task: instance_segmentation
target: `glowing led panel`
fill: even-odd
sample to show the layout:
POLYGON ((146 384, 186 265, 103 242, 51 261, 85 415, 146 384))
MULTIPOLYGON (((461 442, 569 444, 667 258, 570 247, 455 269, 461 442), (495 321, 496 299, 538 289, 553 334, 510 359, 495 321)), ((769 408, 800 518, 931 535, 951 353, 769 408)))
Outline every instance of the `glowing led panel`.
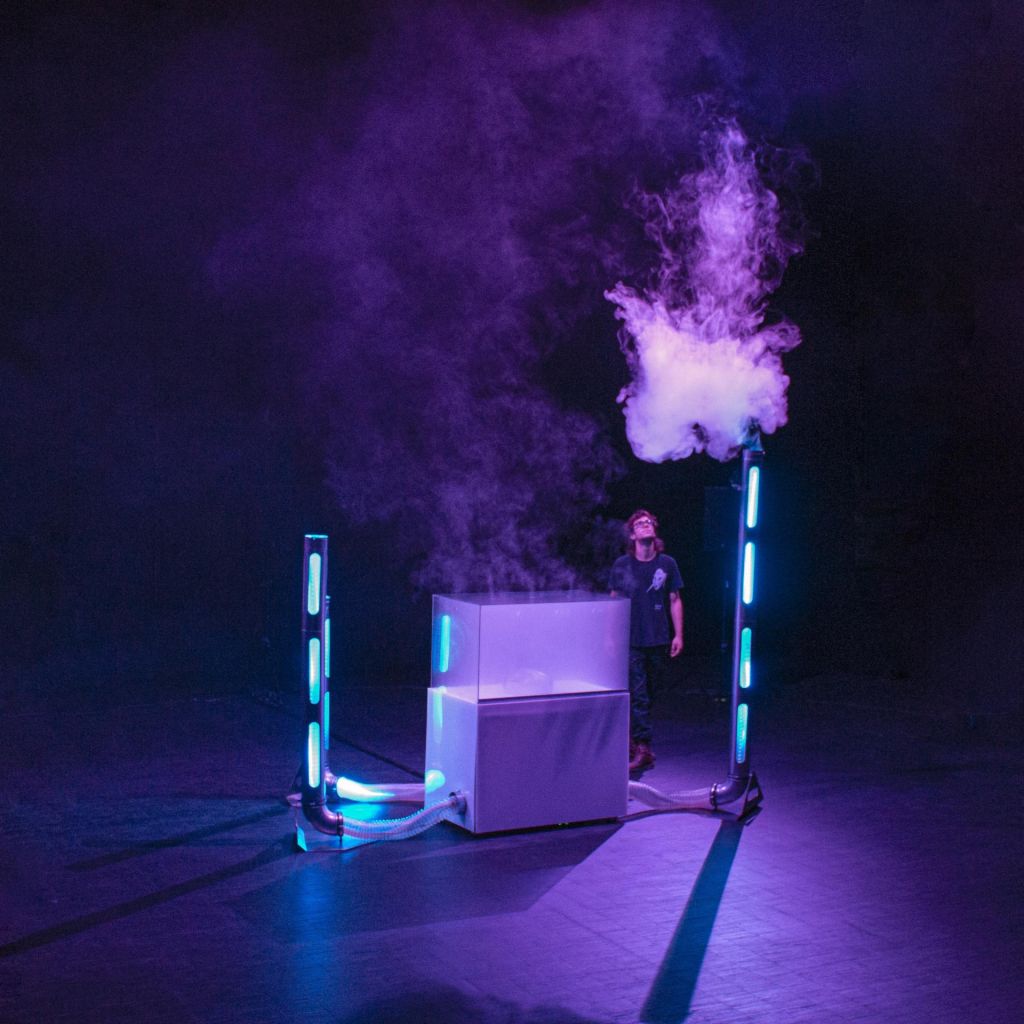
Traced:
POLYGON ((325 678, 329 679, 330 675, 330 656, 331 652, 330 639, 330 618, 325 619, 325 643, 324 672, 325 678))
POLYGON ((743 629, 741 633, 740 654, 740 663, 739 686, 743 689, 748 689, 751 684, 751 650, 752 630, 748 627, 743 629))
POLYGON ((744 549, 742 580, 742 597, 743 603, 749 605, 753 602, 755 547, 753 542, 746 542, 744 549))
POLYGON ((307 780, 309 788, 317 788, 320 784, 320 732, 318 723, 309 723, 307 742, 307 780))
POLYGON ((750 529, 757 527, 759 495, 759 480, 760 472, 759 467, 755 466, 749 470, 747 486, 746 527, 750 529))
POLYGON ((330 692, 325 690, 324 694, 323 707, 324 737, 324 750, 329 749, 330 731, 330 692))
POLYGON ((320 699, 321 684, 320 665, 321 648, 319 638, 313 637, 308 643, 308 663, 309 699, 311 704, 317 704, 320 699))
POLYGON ((313 552, 309 558, 307 594, 307 612, 311 615, 319 615, 320 607, 321 574, 322 564, 321 554, 313 552))
POLYGON ((451 628, 451 616, 446 614, 440 617, 438 646, 437 669, 438 673, 445 673, 449 670, 450 658, 451 628))
POLYGON ((748 727, 748 705, 744 703, 739 705, 737 712, 736 741, 736 760, 738 764, 742 764, 746 760, 748 727))
POLYGON ((439 686, 431 689, 429 692, 431 708, 431 714, 432 728, 438 735, 443 731, 444 721, 444 706, 442 698, 446 691, 445 686, 439 686))

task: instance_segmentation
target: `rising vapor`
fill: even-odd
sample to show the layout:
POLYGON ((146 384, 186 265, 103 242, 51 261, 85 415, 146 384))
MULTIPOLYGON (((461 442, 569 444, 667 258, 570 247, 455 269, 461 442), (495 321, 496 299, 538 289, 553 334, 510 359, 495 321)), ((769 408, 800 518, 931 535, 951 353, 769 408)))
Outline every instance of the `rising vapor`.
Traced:
POLYGON ((759 177, 755 151, 735 122, 726 120, 704 137, 704 169, 683 177, 666 195, 639 194, 634 203, 644 220, 647 236, 657 246, 658 262, 650 286, 639 289, 620 282, 606 293, 622 323, 620 341, 634 379, 618 395, 626 416, 627 435, 635 455, 649 462, 681 459, 701 450, 722 462, 733 456, 751 429, 771 433, 786 423, 788 377, 784 374, 780 355, 800 343, 799 329, 787 320, 765 324, 766 297, 778 284, 789 258, 801 249, 781 231, 778 199, 759 177))

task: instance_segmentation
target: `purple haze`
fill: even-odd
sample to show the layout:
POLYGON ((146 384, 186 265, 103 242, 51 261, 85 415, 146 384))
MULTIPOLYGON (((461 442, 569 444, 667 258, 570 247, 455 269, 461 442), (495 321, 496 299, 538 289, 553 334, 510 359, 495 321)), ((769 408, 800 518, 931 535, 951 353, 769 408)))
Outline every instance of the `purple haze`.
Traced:
POLYGON ((733 456, 751 427, 770 434, 786 422, 786 378, 779 355, 800 343, 799 329, 787 320, 765 324, 766 295, 778 284, 789 257, 800 250, 799 243, 782 237, 777 196, 760 180, 754 150, 735 121, 726 121, 709 130, 704 143, 705 167, 684 177, 663 195, 641 193, 635 202, 660 259, 651 285, 643 290, 619 283, 605 295, 617 305, 616 316, 622 321, 621 340, 634 379, 618 396, 624 404, 628 438, 637 457, 653 462, 685 458, 700 450, 723 462, 733 456))
POLYGON ((604 4, 554 15, 480 8, 408 10, 377 32, 360 65, 347 71, 361 82, 359 103, 338 92, 335 121, 271 231, 263 224, 221 242, 211 266, 224 277, 241 258, 245 275, 271 238, 287 235, 297 263, 314 266, 323 279, 322 314, 300 339, 311 356, 310 388, 328 405, 329 483, 353 536, 371 544, 382 529, 400 541, 387 554, 405 562, 419 585, 442 589, 548 588, 592 581, 619 544, 616 528, 597 515, 623 462, 611 439, 614 409, 604 421, 582 411, 570 386, 557 399, 544 377, 551 354, 571 340, 586 354, 572 376, 579 381, 615 363, 612 335, 584 348, 579 339, 581 318, 593 315, 608 276, 624 273, 638 235, 621 203, 645 167, 668 168, 694 153, 698 139, 693 80, 720 49, 704 13, 667 4, 640 9, 604 4))

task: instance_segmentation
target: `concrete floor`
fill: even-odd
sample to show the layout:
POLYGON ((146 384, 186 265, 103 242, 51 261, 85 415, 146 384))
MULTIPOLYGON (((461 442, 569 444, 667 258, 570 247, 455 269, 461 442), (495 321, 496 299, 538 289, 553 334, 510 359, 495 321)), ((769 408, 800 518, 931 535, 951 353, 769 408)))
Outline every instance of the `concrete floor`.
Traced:
MULTIPOLYGON (((854 695, 835 678, 796 687, 756 711, 751 731, 752 757, 766 795, 763 810, 746 825, 695 814, 663 814, 630 821, 476 838, 445 824, 407 842, 369 845, 344 853, 294 853, 291 810, 282 801, 299 763, 301 726, 293 706, 242 696, 121 705, 68 700, 58 709, 7 713, 0 727, 3 910, 0 925, 0 1021, 294 1022, 679 1022, 971 1022, 999 1024, 1020 1021, 1024 952, 1020 740, 987 721, 973 728, 954 715, 895 706, 880 688, 854 695)), ((423 690, 416 686, 336 692, 335 735, 330 761, 336 771, 368 781, 407 781, 423 754, 423 690)), ((643 780, 664 790, 705 785, 725 775, 725 709, 690 693, 660 704, 657 766, 643 780)))

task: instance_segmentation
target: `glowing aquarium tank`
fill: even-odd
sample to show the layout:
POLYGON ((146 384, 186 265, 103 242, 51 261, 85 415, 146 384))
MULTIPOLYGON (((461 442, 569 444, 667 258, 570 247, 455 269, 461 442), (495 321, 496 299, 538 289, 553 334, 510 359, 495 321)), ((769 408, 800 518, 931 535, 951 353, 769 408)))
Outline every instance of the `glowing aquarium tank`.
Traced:
POLYGON ((629 603, 627 599, 580 591, 554 592, 435 595, 433 603, 431 685, 428 695, 426 770, 443 772, 446 788, 467 793, 467 810, 461 825, 477 833, 619 817, 626 812, 628 777, 628 677, 629 603))

